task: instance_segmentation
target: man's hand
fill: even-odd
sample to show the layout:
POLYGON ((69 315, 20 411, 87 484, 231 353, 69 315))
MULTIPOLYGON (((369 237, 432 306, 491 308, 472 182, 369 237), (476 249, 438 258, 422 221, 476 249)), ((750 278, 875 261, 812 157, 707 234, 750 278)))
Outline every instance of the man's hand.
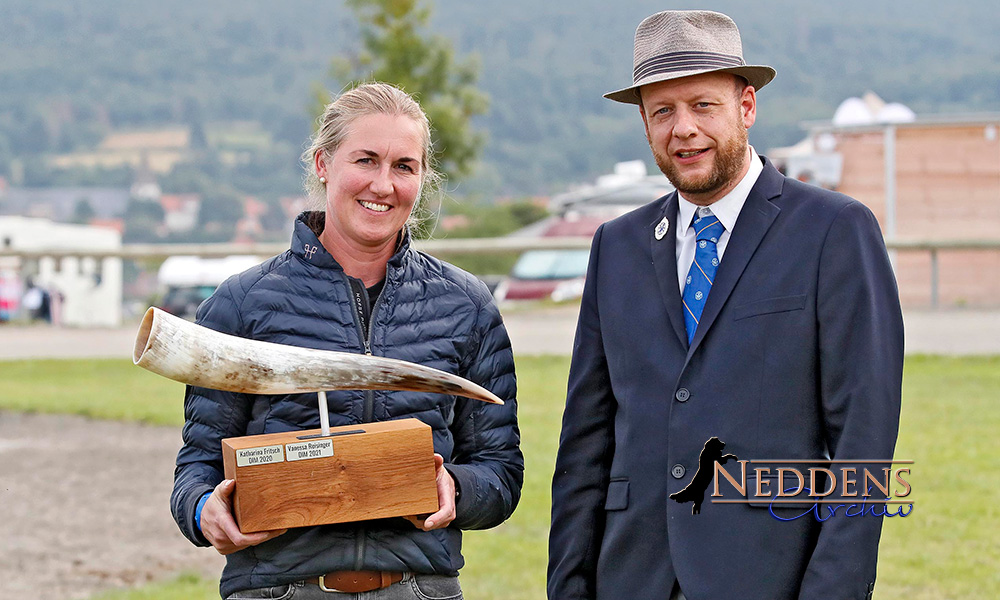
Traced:
POLYGON ((259 532, 244 534, 240 531, 232 515, 232 494, 235 488, 235 480, 224 480, 215 488, 202 509, 200 526, 203 534, 216 550, 223 555, 230 554, 251 546, 259 544, 285 533, 287 529, 259 532))
POLYGON ((456 488, 454 480, 448 471, 443 467, 444 461, 442 456, 434 453, 437 490, 439 506, 439 510, 422 520, 419 516, 404 517, 418 528, 425 531, 447 527, 456 518, 456 488))

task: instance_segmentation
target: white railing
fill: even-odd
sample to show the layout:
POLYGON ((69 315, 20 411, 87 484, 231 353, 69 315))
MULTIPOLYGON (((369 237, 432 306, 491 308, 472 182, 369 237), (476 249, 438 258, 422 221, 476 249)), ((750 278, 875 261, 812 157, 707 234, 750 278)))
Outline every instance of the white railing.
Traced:
MULTIPOLYGON (((236 244, 225 243, 221 244, 127 244, 116 250, 62 250, 34 251, 0 250, 0 257, 9 256, 27 260, 47 258, 57 259, 66 257, 117 258, 131 260, 161 260, 171 256, 224 257, 234 255, 255 255, 264 257, 279 254, 289 247, 285 243, 236 244)), ((414 243, 416 248, 433 255, 443 257, 467 254, 513 253, 536 249, 572 249, 589 248, 591 239, 578 237, 504 237, 500 238, 474 238, 419 240, 414 243)), ((938 255, 942 251, 965 250, 1000 251, 1000 239, 935 240, 897 239, 885 241, 887 248, 892 251, 903 252, 928 252, 930 256, 930 303, 932 308, 938 308, 940 279, 938 255)))
MULTIPOLYGON (((125 244, 119 249, 91 250, 36 250, 30 251, 0 250, 0 256, 14 256, 26 259, 73 257, 87 256, 96 258, 111 257, 134 260, 151 259, 164 259, 171 256, 197 256, 207 258, 215 258, 238 255, 274 256, 288 249, 288 243, 251 243, 245 244, 223 243, 208 244, 125 244)), ((413 243, 417 249, 436 256, 463 254, 484 254, 504 252, 518 252, 534 249, 557 249, 590 248, 590 239, 579 237, 504 237, 500 238, 465 238, 434 240, 418 240, 413 243)))

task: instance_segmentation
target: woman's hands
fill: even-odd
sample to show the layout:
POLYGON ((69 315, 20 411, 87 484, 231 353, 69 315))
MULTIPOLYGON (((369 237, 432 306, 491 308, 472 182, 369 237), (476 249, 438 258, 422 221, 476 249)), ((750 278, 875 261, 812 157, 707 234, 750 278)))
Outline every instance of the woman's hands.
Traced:
POLYGON ((243 534, 239 529, 232 514, 232 495, 235 488, 235 481, 230 479, 223 481, 215 488, 202 509, 200 526, 203 534, 216 550, 223 555, 230 554, 251 546, 259 544, 285 533, 288 529, 243 534))
MULTIPOLYGON (((235 488, 235 480, 224 480, 215 488, 202 509, 200 526, 204 536, 220 554, 225 555, 259 544, 285 533, 285 529, 245 534, 240 531, 232 514, 232 495, 235 488)), ((440 454, 434 454, 439 511, 424 518, 413 516, 405 517, 417 528, 426 531, 447 527, 456 517, 456 488, 454 480, 450 474, 443 466, 444 460, 440 454)))
POLYGON ((438 511, 423 519, 417 516, 404 517, 418 528, 425 531, 447 527, 456 518, 456 488, 454 480, 448 471, 443 467, 444 461, 443 456, 434 453, 437 490, 439 505, 438 511))

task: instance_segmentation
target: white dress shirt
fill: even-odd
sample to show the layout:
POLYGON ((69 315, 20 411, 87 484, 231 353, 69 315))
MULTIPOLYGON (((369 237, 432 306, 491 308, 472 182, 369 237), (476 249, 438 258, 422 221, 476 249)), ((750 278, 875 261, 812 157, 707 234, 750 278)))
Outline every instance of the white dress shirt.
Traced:
MULTIPOLYGON (((732 231, 748 196, 763 169, 762 162, 751 145, 749 149, 751 157, 749 169, 738 185, 726 195, 715 202, 708 207, 723 225, 724 229, 717 244, 717 251, 720 265, 732 231)), ((688 273, 695 256, 696 234, 692 223, 696 210, 700 207, 688 201, 678 192, 679 206, 676 247, 678 282, 682 297, 688 273)))

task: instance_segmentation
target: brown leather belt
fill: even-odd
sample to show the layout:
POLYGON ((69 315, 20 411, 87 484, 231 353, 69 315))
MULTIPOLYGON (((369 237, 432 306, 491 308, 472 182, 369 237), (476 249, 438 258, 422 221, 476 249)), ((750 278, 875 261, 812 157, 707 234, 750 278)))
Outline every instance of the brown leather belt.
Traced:
POLYGON ((304 583, 318 585, 321 590, 329 592, 360 593, 385 588, 402 580, 403 572, 377 571, 338 571, 314 578, 306 579, 304 583))

